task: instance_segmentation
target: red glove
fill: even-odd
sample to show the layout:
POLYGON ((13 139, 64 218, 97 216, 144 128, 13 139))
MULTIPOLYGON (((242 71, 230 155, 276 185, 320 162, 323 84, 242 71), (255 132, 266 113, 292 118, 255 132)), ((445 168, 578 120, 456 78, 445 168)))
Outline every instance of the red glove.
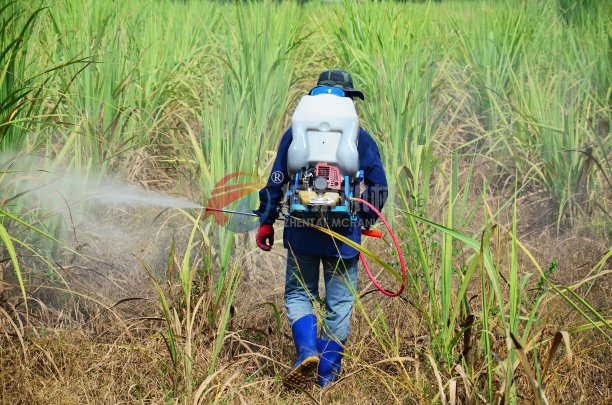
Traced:
POLYGON ((274 241, 274 229, 272 225, 268 224, 261 224, 256 236, 256 240, 257 246, 261 249, 265 251, 271 251, 274 241))

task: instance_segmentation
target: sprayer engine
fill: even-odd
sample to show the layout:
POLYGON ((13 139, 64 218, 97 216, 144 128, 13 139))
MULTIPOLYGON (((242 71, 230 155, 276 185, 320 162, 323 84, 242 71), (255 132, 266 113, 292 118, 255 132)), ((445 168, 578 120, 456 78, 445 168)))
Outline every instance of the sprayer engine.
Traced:
POLYGON ((353 194, 352 190, 360 179, 352 179, 347 176, 342 176, 339 168, 324 162, 319 162, 294 174, 292 185, 287 193, 287 197, 289 210, 288 214, 303 219, 319 220, 324 219, 354 220, 349 199, 353 194))
POLYGON ((341 181, 340 171, 337 167, 329 165, 325 163, 317 163, 315 166, 305 171, 302 177, 302 184, 305 189, 298 192, 299 198, 304 204, 315 206, 325 206, 332 207, 337 205, 340 199, 341 181))

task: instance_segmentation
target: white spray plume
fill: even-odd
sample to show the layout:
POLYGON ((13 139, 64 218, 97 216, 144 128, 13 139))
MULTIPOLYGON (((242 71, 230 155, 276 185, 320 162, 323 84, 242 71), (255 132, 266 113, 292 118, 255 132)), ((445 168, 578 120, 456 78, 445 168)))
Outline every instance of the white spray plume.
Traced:
POLYGON ((32 208, 38 208, 54 210, 61 210, 67 206, 71 208, 78 205, 87 204, 131 207, 145 206, 169 208, 203 208, 201 205, 185 199, 169 196, 157 191, 147 190, 141 187, 124 183, 116 177, 107 176, 100 179, 96 179, 62 167, 54 162, 47 159, 26 156, 23 157, 0 158, 0 198, 4 201, 21 200, 33 205, 32 208))
MULTIPOLYGON (((116 177, 88 175, 65 167, 49 159, 30 156, 6 156, 0 156, 0 207, 41 229, 48 229, 67 246, 81 253, 78 257, 62 249, 56 249, 56 244, 32 234, 27 243, 49 258, 68 274, 71 281, 78 280, 79 285, 90 285, 100 296, 120 298, 131 293, 139 285, 150 286, 150 281, 143 270, 142 263, 160 276, 167 268, 168 249, 174 239, 179 247, 184 244, 189 230, 183 227, 179 217, 171 222, 165 221, 172 213, 164 213, 164 218, 160 217, 160 208, 203 208, 198 204, 187 200, 127 184, 116 177)), ((21 238, 28 233, 17 225, 9 224, 11 232, 19 230, 21 238)), ((26 265, 22 271, 37 271, 35 266, 26 265)))

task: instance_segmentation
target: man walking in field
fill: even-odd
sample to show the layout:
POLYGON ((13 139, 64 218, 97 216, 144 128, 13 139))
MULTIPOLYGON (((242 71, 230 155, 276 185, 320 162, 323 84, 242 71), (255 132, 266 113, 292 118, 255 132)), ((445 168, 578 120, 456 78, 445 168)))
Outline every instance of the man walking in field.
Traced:
MULTIPOLYGON (((308 377, 317 371, 319 386, 324 387, 339 377, 345 342, 349 336, 351 312, 357 287, 358 251, 347 244, 301 222, 287 218, 283 234, 283 244, 287 251, 285 294, 285 305, 292 328, 293 337, 297 353, 297 360, 283 381, 290 384, 303 384, 308 377), (325 286, 325 310, 321 322, 319 337, 317 337, 317 317, 313 306, 318 296, 319 275, 321 262, 323 266, 323 275, 325 286)), ((260 226, 256 238, 257 245, 264 251, 270 251, 275 240, 273 224, 279 216, 279 211, 290 175, 287 165, 288 152, 293 139, 292 127, 282 137, 267 185, 260 192, 260 206, 256 212, 260 217, 260 226)), ((358 128, 357 147, 359 167, 365 186, 365 191, 360 197, 381 210, 386 198, 387 181, 377 145, 371 135, 363 129, 358 128)), ((326 93, 344 97, 364 99, 363 92, 354 89, 351 75, 347 71, 329 70, 321 73, 316 87, 310 91, 310 95, 326 93)), ((376 220, 376 215, 366 208, 357 207, 358 221, 350 221, 332 229, 357 243, 361 243, 361 227, 369 228, 376 220)), ((354 188, 355 195, 359 195, 359 183, 354 188)))

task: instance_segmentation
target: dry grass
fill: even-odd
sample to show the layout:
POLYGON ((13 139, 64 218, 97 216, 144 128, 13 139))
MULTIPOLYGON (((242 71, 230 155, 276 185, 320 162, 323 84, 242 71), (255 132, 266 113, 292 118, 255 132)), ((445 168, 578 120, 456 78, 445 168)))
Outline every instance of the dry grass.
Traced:
MULTIPOLYGON (((104 333, 89 332, 82 326, 56 329, 41 327, 36 336, 26 333, 25 360, 22 349, 15 339, 4 339, 0 351, 1 356, 0 391, 6 403, 42 404, 113 403, 162 403, 168 401, 173 385, 168 369, 169 359, 165 345, 160 336, 162 329, 157 321, 132 321, 130 334, 119 325, 104 322, 92 327, 104 333)), ((437 391, 426 361, 414 354, 427 351, 424 328, 420 328, 416 314, 406 317, 406 308, 401 308, 402 319, 397 319, 397 330, 405 331, 396 336, 403 342, 402 360, 381 362, 380 348, 358 316, 354 321, 354 332, 347 350, 351 357, 346 361, 342 380, 325 392, 313 386, 309 393, 320 403, 427 403, 427 396, 419 396, 409 390, 408 381, 402 381, 402 374, 406 372, 416 376, 423 386, 431 385, 429 396, 437 391)), ((221 399, 226 403, 299 403, 312 401, 306 394, 285 391, 279 379, 293 359, 293 348, 285 327, 280 338, 275 334, 271 318, 261 314, 242 322, 239 315, 234 325, 235 332, 228 334, 217 375, 206 383, 206 399, 221 399)), ((574 362, 569 366, 559 353, 544 387, 551 403, 605 403, 611 394, 608 367, 609 345, 591 336, 577 339, 571 344, 574 348, 574 362)), ((205 382, 211 341, 200 334, 194 342, 194 379, 205 382)), ((503 336, 496 336, 494 346, 503 355, 505 345, 503 336)), ((386 305, 385 312, 393 319, 394 305, 386 305)), ((527 381, 519 374, 517 385, 527 388, 527 381)))
MULTIPOLYGON (((215 373, 207 377, 214 333, 207 329, 195 331, 193 345, 193 366, 194 392, 199 391, 203 400, 226 403, 351 403, 360 404, 393 403, 426 403, 438 393, 434 374, 425 354, 430 352, 430 338, 420 313, 405 300, 387 300, 376 293, 368 294, 367 279, 361 278, 362 300, 366 313, 358 311, 354 314, 342 379, 330 389, 323 391, 313 385, 308 394, 286 390, 280 382, 281 377, 293 360, 294 352, 289 329, 284 317, 279 335, 271 306, 261 304, 269 301, 282 310, 282 256, 248 264, 245 278, 235 302, 233 316, 215 373), (392 337, 400 342, 399 351, 393 354, 374 337, 364 316, 375 317, 383 313, 392 337)), ((164 325, 154 292, 147 288, 145 275, 132 274, 134 285, 145 286, 137 295, 149 299, 121 302, 109 312, 84 300, 71 307, 80 314, 79 321, 74 321, 74 313, 34 310, 27 326, 16 324, 17 330, 8 323, 6 317, 0 317, 0 390, 4 403, 42 404, 113 403, 172 403, 182 388, 173 379, 172 365, 164 338, 164 325)), ((572 362, 568 363, 564 346, 557 351, 543 386, 550 403, 606 403, 612 394, 608 363, 610 352, 610 343, 592 331, 571 335, 572 362)), ((567 239, 539 235, 533 242, 543 257, 558 257, 560 265, 553 277, 556 281, 574 281, 579 265, 590 267, 605 250, 594 241, 584 240, 580 249, 558 253, 568 243, 567 239)), ((539 321, 540 325, 556 325, 545 329, 540 340, 552 339, 556 329, 573 323, 572 317, 567 318, 569 307, 556 298, 545 308, 539 321)), ((597 308, 609 308, 610 282, 609 277, 594 285, 588 296, 597 308)), ((500 358, 506 358, 506 344, 503 332, 492 336, 493 350, 500 358)), ((519 367, 516 383, 520 393, 530 393, 528 382, 519 367)), ((539 347, 541 363, 551 343, 539 347)), ((465 393, 463 383, 457 380, 457 391, 460 399, 465 393)))

